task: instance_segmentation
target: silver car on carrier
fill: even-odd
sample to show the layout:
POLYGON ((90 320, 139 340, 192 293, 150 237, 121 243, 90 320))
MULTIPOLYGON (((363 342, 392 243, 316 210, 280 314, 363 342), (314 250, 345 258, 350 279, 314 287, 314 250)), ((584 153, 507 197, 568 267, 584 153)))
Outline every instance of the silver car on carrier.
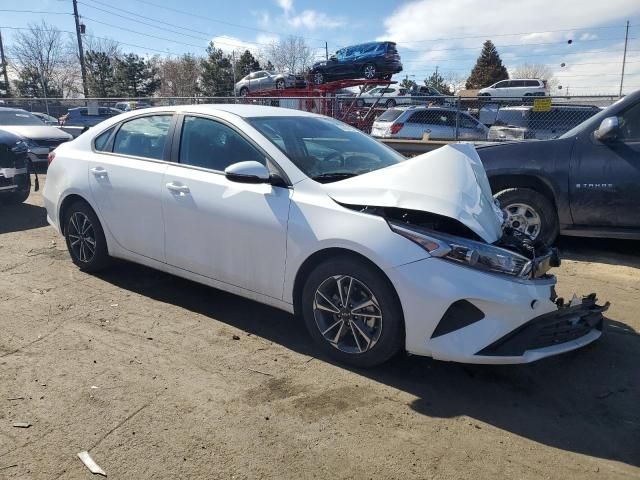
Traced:
POLYGON ((459 112, 455 109, 439 107, 416 106, 389 108, 373 123, 371 136, 381 138, 416 139, 424 139, 426 134, 430 140, 487 140, 488 128, 466 112, 459 112))

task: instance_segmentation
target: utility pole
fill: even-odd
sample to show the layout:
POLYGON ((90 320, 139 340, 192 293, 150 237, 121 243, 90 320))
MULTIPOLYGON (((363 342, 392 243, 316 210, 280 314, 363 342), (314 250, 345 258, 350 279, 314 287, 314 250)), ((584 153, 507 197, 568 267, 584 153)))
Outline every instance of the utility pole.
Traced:
POLYGON ((89 97, 87 85, 86 71, 85 67, 83 47, 81 34, 81 30, 78 12, 77 4, 77 0, 72 0, 73 4, 74 15, 78 46, 79 57, 81 70, 83 89, 84 97, 87 98, 89 97))
POLYGON ((624 77, 626 60, 627 48, 628 42, 629 24, 629 20, 627 20, 626 25, 625 41, 624 48, 622 67, 620 86, 619 93, 620 98, 622 95, 624 77))
POLYGON ((326 60, 328 61, 329 56, 328 55, 328 45, 326 41, 325 42, 325 52, 326 60))
POLYGON ((0 69, 2 69, 3 76, 7 95, 9 94, 9 85, 7 67, 7 63, 5 59, 3 44, 2 39, 2 34, 0 30, 0 69))

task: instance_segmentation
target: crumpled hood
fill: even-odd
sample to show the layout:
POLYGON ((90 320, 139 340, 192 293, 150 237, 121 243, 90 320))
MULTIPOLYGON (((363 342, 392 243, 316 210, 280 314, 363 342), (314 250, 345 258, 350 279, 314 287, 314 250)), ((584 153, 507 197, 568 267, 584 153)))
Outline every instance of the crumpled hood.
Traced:
POLYGON ((56 127, 49 126, 42 124, 44 125, 2 125, 2 129, 23 137, 36 141, 39 140, 52 139, 69 140, 73 138, 72 136, 56 127))
POLYGON ((401 208, 429 212, 458 220, 487 242, 492 244, 502 236, 502 213, 494 202, 486 173, 479 157, 473 145, 463 143, 448 145, 392 166, 340 181, 323 185, 329 196, 340 204, 401 208))

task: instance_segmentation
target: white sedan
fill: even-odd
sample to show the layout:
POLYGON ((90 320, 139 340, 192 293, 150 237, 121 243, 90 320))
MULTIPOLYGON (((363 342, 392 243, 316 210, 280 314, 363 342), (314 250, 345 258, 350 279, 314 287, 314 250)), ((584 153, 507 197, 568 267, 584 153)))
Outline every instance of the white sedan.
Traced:
POLYGON ((105 121, 52 152, 44 194, 48 220, 65 238, 73 262, 89 273, 107 266, 111 257, 130 260, 255 300, 301 316, 318 347, 342 362, 364 367, 379 364, 401 351, 452 361, 480 363, 523 363, 571 350, 592 342, 601 336, 603 317, 593 295, 565 303, 554 294, 555 277, 547 273, 556 260, 553 250, 545 251, 517 232, 502 231, 502 213, 493 201, 487 177, 472 144, 451 145, 409 160, 359 131, 330 118, 282 108, 241 105, 204 105, 152 108, 124 114, 105 121))

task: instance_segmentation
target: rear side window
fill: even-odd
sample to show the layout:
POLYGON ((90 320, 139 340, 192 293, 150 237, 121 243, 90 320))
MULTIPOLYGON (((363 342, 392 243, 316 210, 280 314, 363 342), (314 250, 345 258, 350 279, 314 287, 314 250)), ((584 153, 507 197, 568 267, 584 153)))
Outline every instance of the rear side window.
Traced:
POLYGON ((403 112, 403 110, 398 109, 390 108, 380 115, 377 119, 379 121, 385 121, 390 122, 396 120, 403 112))
POLYGON ((536 80, 529 80, 525 81, 526 86, 531 87, 538 87, 540 86, 540 82, 536 80))
POLYGON ((152 115, 131 120, 122 124, 115 137, 113 152, 128 155, 160 160, 163 159, 164 150, 172 116, 170 115, 152 115))
POLYGON ((521 80, 513 80, 515 81, 510 81, 509 86, 510 87, 524 87, 525 85, 525 81, 521 80))
POLYGON ((97 137, 94 141, 94 147, 96 151, 107 151, 108 141, 115 127, 112 128, 104 132, 97 137))
POLYGON ((432 125, 449 126, 455 125, 455 115, 448 111, 428 110, 422 110, 411 115, 409 122, 413 123, 428 124, 432 125))

